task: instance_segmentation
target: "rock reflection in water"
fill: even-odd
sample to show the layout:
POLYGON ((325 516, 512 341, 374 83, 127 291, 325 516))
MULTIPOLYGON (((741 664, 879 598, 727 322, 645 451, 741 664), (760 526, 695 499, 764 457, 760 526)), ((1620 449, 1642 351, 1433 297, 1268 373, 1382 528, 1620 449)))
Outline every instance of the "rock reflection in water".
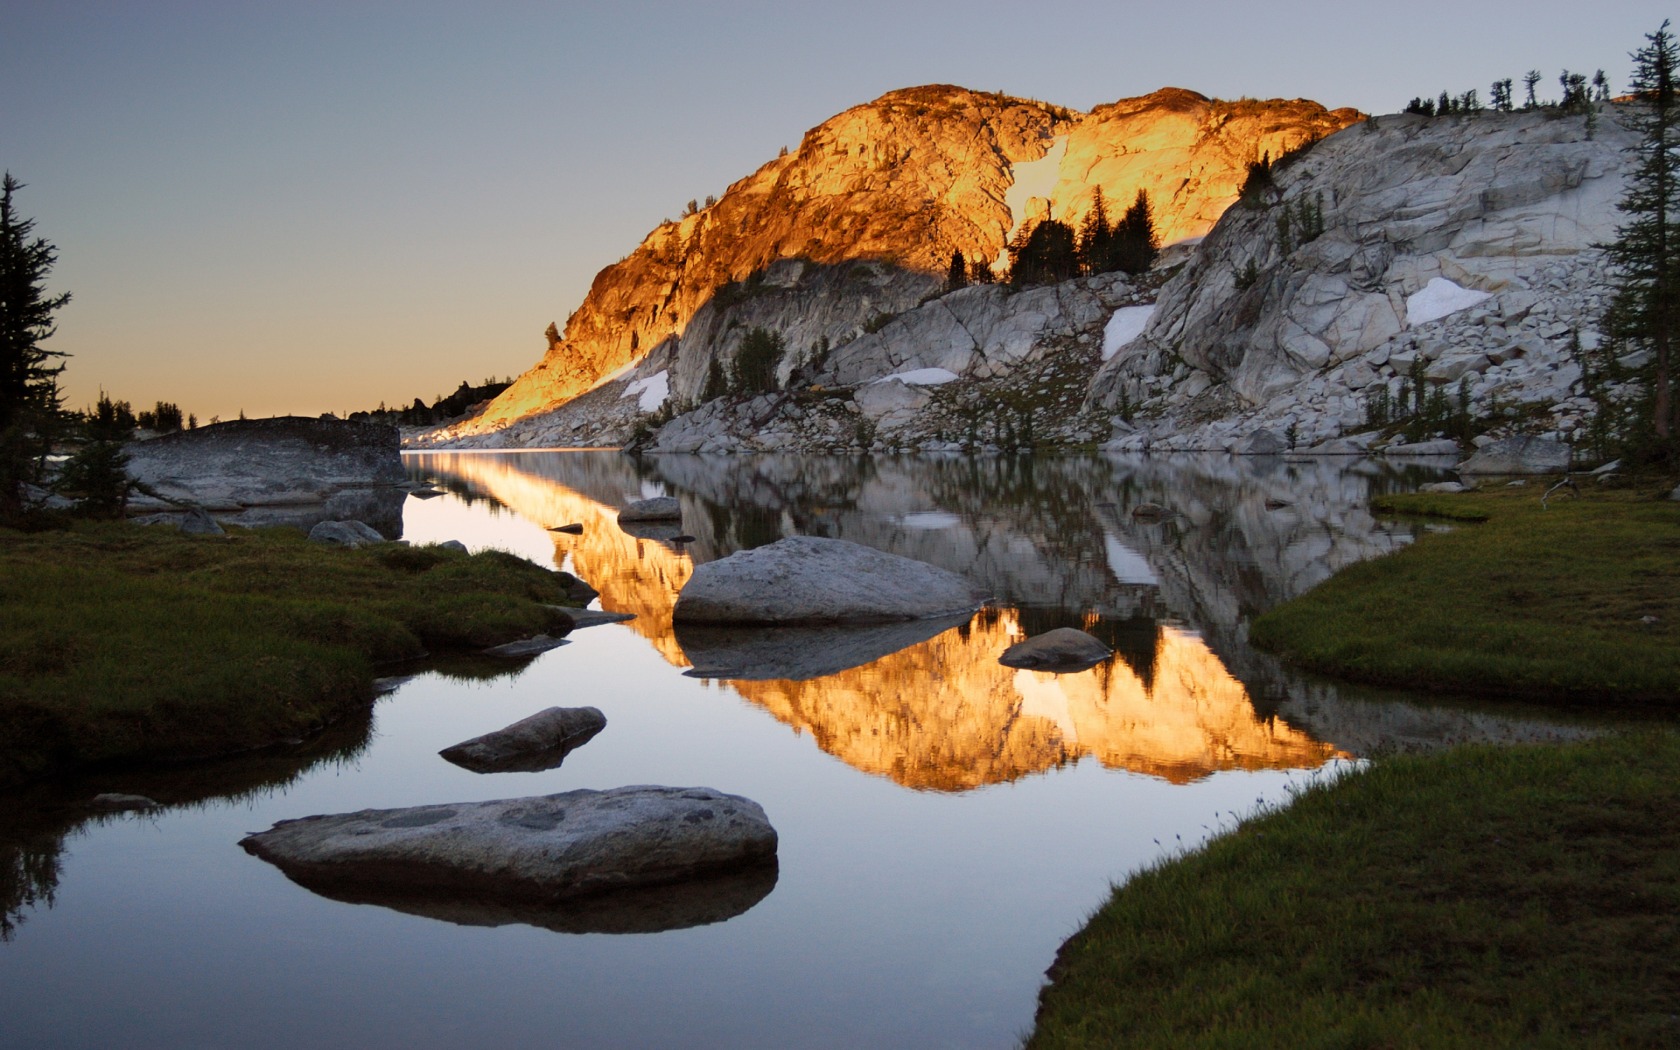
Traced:
POLYGON ((866 665, 815 681, 735 681, 732 687, 785 723, 812 735, 820 748, 857 768, 917 789, 960 791, 1038 773, 1091 755, 1106 766, 1187 783, 1224 769, 1301 768, 1317 766, 1338 755, 1337 750, 1277 721, 1258 718, 1244 688, 1194 634, 1167 627, 1158 632, 1149 684, 1120 657, 1083 672, 1063 675, 1006 668, 997 662, 998 654, 1023 636, 1015 610, 986 610, 969 624, 866 665))
POLYGON ((674 635, 692 668, 684 673, 691 677, 737 681, 790 680, 802 681, 829 676, 873 662, 968 622, 973 614, 965 612, 953 615, 867 626, 783 627, 751 627, 678 625, 674 635))
MULTIPOLYGON (((1259 717, 1246 689, 1195 632, 1155 624, 1162 586, 1133 566, 1117 572, 1108 563, 1121 545, 1088 491, 1144 497, 1105 460, 1071 460, 1008 482, 969 476, 972 461, 813 461, 725 459, 665 456, 652 466, 615 454, 440 454, 412 457, 415 470, 452 479, 451 489, 481 493, 536 522, 582 522, 583 535, 552 534, 554 560, 600 589, 603 608, 638 614, 629 625, 675 666, 693 661, 695 675, 727 679, 735 691, 854 767, 915 788, 958 791, 1038 773, 1090 755, 1111 766, 1185 782, 1225 769, 1315 766, 1341 753, 1280 721, 1259 717), (800 635, 673 631, 671 609, 694 564, 801 532, 831 534, 961 571, 1030 608, 994 610, 928 637, 929 623, 837 644, 800 635), (1129 632, 1119 657, 1076 675, 1051 676, 1001 667, 996 658, 1010 644, 1061 619, 1106 635, 1129 632), (676 492, 683 503, 683 528, 698 537, 684 554, 617 529, 616 508, 662 487, 676 492), (965 512, 934 515, 934 495, 965 512), (646 475, 655 469, 679 479, 661 484, 646 475)), ((1368 553, 1389 543, 1346 540, 1344 546, 1368 553)), ((1130 556, 1153 566, 1146 536, 1130 556)), ((1242 501, 1265 499, 1263 487, 1240 493, 1242 501)), ((1169 572, 1176 564, 1170 553, 1158 555, 1169 572)), ((1224 502, 1211 481, 1208 500, 1224 502)))
POLYGON ((288 871, 288 877, 312 892, 344 903, 373 905, 458 925, 490 927, 521 924, 564 933, 632 934, 665 932, 722 922, 746 912, 770 894, 777 882, 778 868, 774 861, 737 871, 672 884, 624 890, 559 901, 487 899, 443 892, 420 894, 400 890, 345 886, 303 878, 288 871))

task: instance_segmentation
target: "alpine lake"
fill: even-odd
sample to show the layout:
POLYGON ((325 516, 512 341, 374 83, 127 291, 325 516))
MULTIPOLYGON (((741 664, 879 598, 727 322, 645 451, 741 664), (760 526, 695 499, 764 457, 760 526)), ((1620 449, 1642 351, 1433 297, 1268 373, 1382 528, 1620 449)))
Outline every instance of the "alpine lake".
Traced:
POLYGON ((526 661, 458 660, 417 668, 363 720, 287 746, 208 764, 103 775, 12 794, 0 811, 0 1047, 1010 1047, 1031 1028, 1037 993, 1059 946, 1130 872, 1170 857, 1376 752, 1468 741, 1572 737, 1589 729, 1518 708, 1371 692, 1301 676, 1246 643, 1251 618, 1353 562, 1397 549, 1429 525, 1372 518, 1369 497, 1443 478, 1446 465, 1270 456, 632 456, 592 450, 405 454, 411 476, 445 492, 402 505, 403 539, 503 549, 576 574, 602 592, 596 606, 635 618, 576 630, 565 645, 526 661), (528 912, 459 900, 339 901, 314 894, 236 845, 244 835, 302 815, 525 796, 636 784, 712 787, 760 802, 780 835, 775 875, 670 900, 663 919, 630 921, 588 903, 528 912), (797 533, 842 538, 942 566, 985 584, 996 600, 972 616, 885 629, 776 632, 673 630, 672 604, 695 565, 797 533), (554 706, 584 705, 604 711, 605 730, 546 772, 477 775, 440 759, 438 750, 554 706), (1012 642, 1062 625, 1086 629, 1114 649, 1111 659, 1073 675, 1007 669, 996 658, 1012 642), (680 498, 681 525, 619 527, 616 509, 653 494, 680 498), (157 810, 95 816, 79 803, 105 791, 144 794, 166 803, 157 810))

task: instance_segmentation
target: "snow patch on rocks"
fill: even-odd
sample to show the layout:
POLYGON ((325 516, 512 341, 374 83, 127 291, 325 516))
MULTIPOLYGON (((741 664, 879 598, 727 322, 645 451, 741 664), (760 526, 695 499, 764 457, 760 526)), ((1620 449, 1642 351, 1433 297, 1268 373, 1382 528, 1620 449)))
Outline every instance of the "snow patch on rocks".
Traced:
POLYGON ((1146 305, 1122 307, 1115 311, 1104 329, 1103 337, 1102 360, 1106 362, 1114 357, 1117 352, 1142 334, 1155 311, 1156 305, 1152 303, 1146 305))
POLYGON ((895 380, 908 385, 919 386, 928 386, 941 385, 958 380, 958 375, 945 368, 932 367, 911 370, 892 374, 873 381, 879 383, 895 380))
POLYGON ((1467 289, 1444 277, 1435 277, 1430 279, 1423 289, 1407 297, 1406 304, 1407 326, 1416 326, 1440 319, 1483 302, 1492 297, 1492 293, 1467 289))
POLYGON ((662 370, 654 375, 629 383, 621 395, 621 399, 636 397, 638 401, 638 408, 643 412, 655 412, 665 403, 669 396, 669 370, 662 370))

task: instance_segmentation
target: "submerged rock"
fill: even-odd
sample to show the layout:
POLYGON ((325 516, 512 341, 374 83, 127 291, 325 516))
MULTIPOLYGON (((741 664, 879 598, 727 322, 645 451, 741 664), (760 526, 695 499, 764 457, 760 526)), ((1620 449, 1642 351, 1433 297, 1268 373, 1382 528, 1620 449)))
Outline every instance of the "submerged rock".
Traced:
POLYGON ((271 830, 243 838, 241 846, 316 892, 407 895, 476 906, 484 902, 555 902, 597 893, 683 881, 774 863, 777 835, 758 803, 708 788, 633 786, 601 791, 581 790, 536 797, 314 816, 277 823, 271 830))
POLYGON ((522 658, 535 656, 567 644, 566 638, 540 634, 530 638, 522 639, 485 649, 482 655, 509 658, 522 658))
POLYGON ((159 808, 160 804, 151 798, 142 795, 118 793, 103 793, 94 797, 89 804, 90 808, 110 812, 144 811, 159 808))
POLYGON ((1086 632, 1074 628, 1062 627, 1028 638, 1007 648, 999 658, 999 663, 1009 667, 1063 673, 1083 671, 1109 658, 1113 654, 1107 645, 1086 632))
POLYGON ((534 772, 558 767, 569 752, 587 742, 606 726, 605 716, 595 707, 562 708, 552 707, 498 730, 457 744, 438 752, 446 760, 476 772, 534 772))
POLYGON ((698 566, 679 596, 672 615, 676 623, 709 624, 804 625, 893 622, 971 611, 982 605, 985 595, 968 579, 938 567, 841 540, 798 535, 698 566))

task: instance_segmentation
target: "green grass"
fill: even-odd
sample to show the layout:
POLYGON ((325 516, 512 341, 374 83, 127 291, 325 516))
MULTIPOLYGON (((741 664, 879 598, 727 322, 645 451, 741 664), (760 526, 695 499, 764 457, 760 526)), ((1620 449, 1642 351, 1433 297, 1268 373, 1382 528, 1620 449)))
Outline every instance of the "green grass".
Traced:
POLYGON ((1329 785, 1305 789, 1287 808, 1248 822, 1194 854, 1136 875, 1063 948, 1042 999, 1031 1047, 1599 1047, 1680 1045, 1680 736, 1647 732, 1564 746, 1466 747, 1434 756, 1397 756, 1329 785))
POLYGON ((227 539, 198 538, 117 523, 27 534, 0 530, 0 785, 100 762, 194 757, 256 747, 305 734, 371 703, 374 666, 436 650, 478 648, 565 627, 566 619, 548 605, 567 602, 559 575, 502 553, 469 555, 426 547, 382 545, 352 551, 310 543, 296 530, 239 531, 227 539))
POLYGON ((1368 683, 1454 693, 1520 697, 1535 701, 1642 703, 1670 707, 1680 703, 1680 505, 1642 492, 1591 492, 1585 499, 1554 498, 1547 510, 1533 487, 1485 494, 1401 496, 1378 500, 1378 511, 1424 513, 1470 522, 1443 534, 1427 535, 1401 552, 1344 569, 1313 590, 1255 620, 1252 643, 1315 671, 1368 683))

